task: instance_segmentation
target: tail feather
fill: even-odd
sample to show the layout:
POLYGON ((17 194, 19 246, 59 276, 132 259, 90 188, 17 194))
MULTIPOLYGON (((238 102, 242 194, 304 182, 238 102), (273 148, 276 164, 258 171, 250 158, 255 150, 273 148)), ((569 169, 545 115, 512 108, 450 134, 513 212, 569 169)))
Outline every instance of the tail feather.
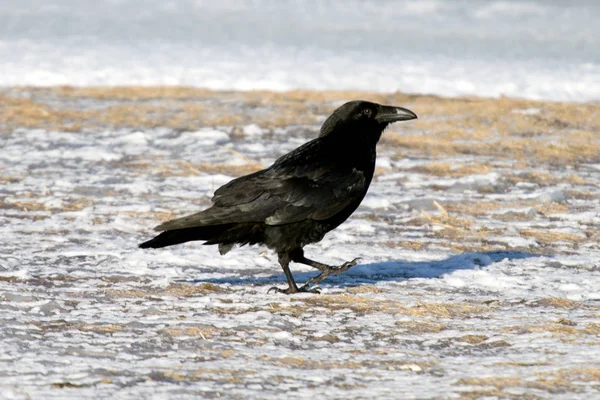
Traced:
POLYGON ((232 223, 230 224, 213 225, 197 227, 168 230, 161 233, 152 239, 139 245, 140 248, 159 248, 184 243, 190 241, 205 241, 205 244, 210 245, 219 244, 222 255, 231 249, 233 244, 243 245, 260 243, 264 243, 264 228, 263 224, 252 223, 240 224, 232 223))
POLYGON ((165 231, 150 240, 140 244, 139 248, 159 248, 184 243, 190 241, 204 240, 207 241, 213 241, 223 234, 223 232, 232 226, 228 225, 214 225, 210 226, 189 228, 170 230, 165 231))

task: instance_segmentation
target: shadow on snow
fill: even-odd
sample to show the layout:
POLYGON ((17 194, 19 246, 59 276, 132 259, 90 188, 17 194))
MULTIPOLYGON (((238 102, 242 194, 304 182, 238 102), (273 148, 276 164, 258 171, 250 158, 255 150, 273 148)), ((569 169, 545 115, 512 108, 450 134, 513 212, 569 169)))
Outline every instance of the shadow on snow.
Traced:
MULTIPOLYGON (((454 255, 442 260, 430 261, 404 261, 400 260, 365 264, 360 264, 339 275, 332 275, 318 285, 322 287, 343 287, 356 286, 362 284, 371 284, 383 281, 402 281, 412 278, 438 278, 453 271, 482 268, 506 259, 513 260, 540 257, 541 255, 524 252, 506 251, 491 251, 489 252, 472 252, 454 255)), ((264 285, 286 283, 283 272, 266 277, 256 278, 243 276, 239 277, 231 277, 183 280, 185 282, 242 285, 264 285)), ((312 277, 318 275, 318 271, 312 272, 299 272, 293 273, 293 263, 291 267, 294 278, 299 286, 312 277)))

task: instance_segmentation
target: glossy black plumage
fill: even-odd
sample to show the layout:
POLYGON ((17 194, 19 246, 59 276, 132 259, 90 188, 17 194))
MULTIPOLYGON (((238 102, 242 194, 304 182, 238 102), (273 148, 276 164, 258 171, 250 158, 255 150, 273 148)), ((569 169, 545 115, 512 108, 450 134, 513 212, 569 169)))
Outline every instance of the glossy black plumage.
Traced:
POLYGON ((417 118, 413 112, 399 107, 384 106, 364 101, 353 101, 340 106, 324 123, 319 136, 280 158, 269 168, 235 179, 218 189, 212 198, 213 206, 197 213, 163 223, 154 229, 163 233, 139 246, 143 248, 158 248, 200 239, 207 244, 218 244, 222 255, 230 250, 233 245, 262 244, 276 251, 290 287, 279 292, 290 293, 309 290, 310 284, 318 282, 331 273, 338 273, 355 264, 351 262, 338 267, 331 267, 305 258, 302 249, 307 244, 320 241, 326 233, 345 221, 357 208, 366 194, 374 173, 377 143, 383 131, 389 123, 417 118), (321 279, 317 278, 298 289, 288 267, 290 261, 300 262, 322 270, 321 279))

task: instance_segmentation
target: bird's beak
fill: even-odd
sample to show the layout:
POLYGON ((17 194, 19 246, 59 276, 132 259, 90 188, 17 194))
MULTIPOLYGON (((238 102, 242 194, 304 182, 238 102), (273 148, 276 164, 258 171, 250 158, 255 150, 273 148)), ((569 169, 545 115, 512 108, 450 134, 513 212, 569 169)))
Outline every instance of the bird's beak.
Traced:
POLYGON ((419 118, 415 113, 405 108, 400 107, 388 106, 381 106, 375 118, 378 122, 383 123, 393 123, 393 122, 410 120, 419 118))

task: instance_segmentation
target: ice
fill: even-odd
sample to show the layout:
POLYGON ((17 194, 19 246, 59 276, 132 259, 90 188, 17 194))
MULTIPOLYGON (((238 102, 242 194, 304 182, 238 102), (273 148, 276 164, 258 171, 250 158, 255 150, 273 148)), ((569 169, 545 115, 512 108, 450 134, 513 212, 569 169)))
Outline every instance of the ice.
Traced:
POLYGON ((506 185, 498 182, 498 174, 494 173, 490 173, 490 174, 474 175, 459 179, 449 187, 449 191, 456 192, 472 191, 490 193, 497 193, 503 191, 506 185))
POLYGON ((390 205, 390 200, 382 197, 374 196, 367 196, 363 201, 362 205, 365 207, 374 209, 377 208, 388 208, 390 205))
POLYGON ((490 213, 506 218, 518 218, 531 219, 535 218, 538 212, 535 208, 531 207, 526 207, 524 208, 510 209, 506 209, 498 211, 493 211, 490 213))
POLYGON ((541 110, 540 108, 533 107, 529 107, 531 108, 527 108, 518 110, 514 110, 511 112, 515 113, 527 115, 533 115, 538 114, 542 111, 541 110))
POLYGON ((541 203, 554 203, 552 202, 559 203, 564 202, 567 200, 565 194, 560 190, 556 190, 558 191, 553 191, 544 193, 539 196, 535 199, 541 203))
POLYGON ((429 211, 427 212, 435 211, 439 211, 440 209, 439 201, 435 199, 413 199, 415 200, 410 200, 405 203, 408 209, 420 211, 419 210, 429 211))
POLYGON ((243 129, 244 135, 253 136, 259 136, 264 134, 264 130, 262 128, 255 124, 250 124, 243 127, 243 129))

